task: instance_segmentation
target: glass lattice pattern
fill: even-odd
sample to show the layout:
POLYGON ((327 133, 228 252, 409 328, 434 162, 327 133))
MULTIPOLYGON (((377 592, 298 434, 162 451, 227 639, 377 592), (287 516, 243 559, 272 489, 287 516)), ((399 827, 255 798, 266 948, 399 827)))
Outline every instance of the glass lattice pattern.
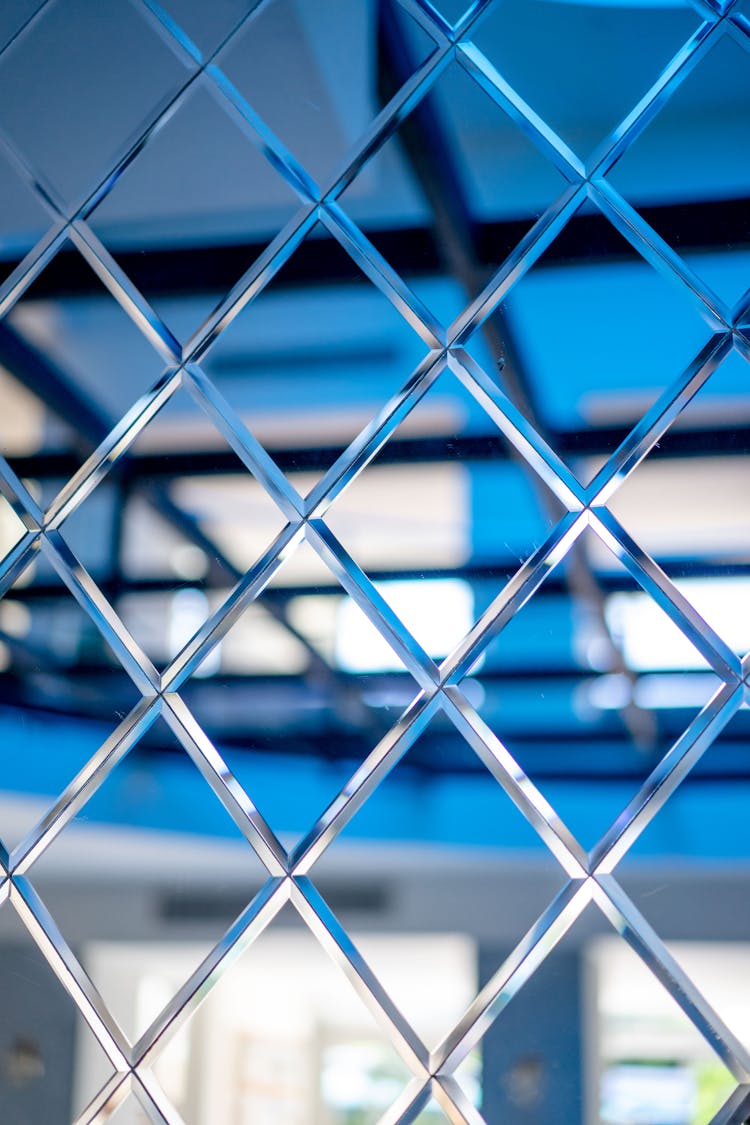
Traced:
MULTIPOLYGON (((290 905, 374 1014, 413 1077, 381 1122, 415 1122, 433 1097, 450 1122, 483 1122, 454 1072, 588 906, 594 905, 660 981, 732 1074, 737 1087, 713 1121, 741 1122, 750 1114, 750 1054, 710 1005, 618 882, 618 865, 723 730, 745 699, 750 656, 741 660, 613 513, 618 492, 730 355, 750 362, 750 291, 728 304, 617 189, 615 170, 719 42, 731 42, 749 64, 750 28, 743 3, 693 0, 694 31, 668 57, 603 138, 577 147, 555 120, 542 118, 483 48, 482 27, 503 4, 478 0, 463 12, 416 0, 381 6, 425 47, 396 78, 385 104, 345 154, 300 163, 267 113, 232 79, 232 50, 243 50, 275 0, 261 0, 197 42, 180 23, 178 5, 118 0, 118 11, 164 50, 165 82, 150 78, 94 159, 77 162, 62 185, 46 165, 47 153, 0 110, 2 153, 44 211, 43 233, 0 286, 0 309, 7 318, 57 255, 74 248, 167 367, 147 391, 133 400, 90 457, 49 497, 41 497, 0 458, 2 491, 20 523, 0 569, 5 594, 32 561, 42 558, 70 592, 136 687, 139 699, 41 820, 15 847, 0 848, 2 910, 15 912, 76 1005, 113 1067, 112 1077, 77 1118, 81 1122, 105 1121, 131 1095, 152 1121, 181 1121, 152 1074, 152 1063, 243 951, 290 905), (316 864, 436 716, 441 715, 538 834, 564 875, 564 885, 444 1040, 431 1051, 405 1018, 316 888, 316 864), (488 646, 572 556, 581 536, 595 536, 688 639, 717 679, 718 687, 598 842, 587 851, 503 744, 503 732, 483 720, 464 685, 488 646), (35 864, 159 717, 164 720, 202 775, 264 867, 265 883, 217 945, 134 1043, 125 1036, 35 888, 35 864), (378 631, 415 681, 413 698, 300 841, 287 851, 182 697, 189 679, 305 543, 378 631), (447 658, 433 660, 331 529, 338 503, 448 371, 496 429, 535 488, 549 493, 550 533, 521 563, 447 658), (647 266, 683 293, 702 318, 704 344, 584 484, 541 431, 543 427, 501 372, 483 368, 471 348, 496 311, 580 210, 602 216, 647 266), (66 539, 68 523, 181 393, 191 397, 274 505, 282 528, 250 569, 238 568, 233 587, 164 668, 151 659, 66 539), (303 495, 203 369, 237 317, 259 299, 317 224, 423 342, 425 354, 414 371, 303 495), (523 140, 560 178, 560 188, 488 278, 462 258, 469 235, 455 222, 454 266, 472 297, 452 319, 440 318, 349 215, 345 195, 450 67, 500 108, 523 140), (97 232, 96 212, 129 169, 145 161, 165 131, 198 90, 208 93, 293 202, 288 218, 197 328, 177 335, 97 232)), ((0 74, 51 17, 82 26, 94 10, 49 0, 12 29, 0 60, 0 74)), ((612 350, 627 346, 627 323, 612 350)), ((59 143, 76 147, 70 132, 59 143)))

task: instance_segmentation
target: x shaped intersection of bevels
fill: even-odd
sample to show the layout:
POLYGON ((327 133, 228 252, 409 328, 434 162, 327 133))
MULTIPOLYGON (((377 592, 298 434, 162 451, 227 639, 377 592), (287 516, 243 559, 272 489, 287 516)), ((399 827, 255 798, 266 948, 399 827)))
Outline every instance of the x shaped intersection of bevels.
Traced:
POLYGON ((218 57, 226 43, 274 0, 263 0, 206 58, 155 0, 131 0, 172 49, 193 64, 183 85, 73 214, 8 139, 0 134, 2 148, 51 213, 51 227, 0 288, 0 314, 5 315, 62 247, 74 246, 167 365, 159 381, 134 404, 44 510, 1 457, 0 488, 26 530, 0 566, 0 593, 5 593, 38 553, 47 558, 143 696, 44 816, 12 851, 0 846, 0 901, 9 900, 68 991, 113 1065, 113 1076, 77 1120, 102 1121, 132 1094, 153 1121, 177 1121, 149 1066, 243 949, 290 903, 381 1024, 414 1077, 382 1119, 384 1125, 414 1121, 432 1096, 452 1122, 482 1123, 454 1073, 487 1029, 590 903, 594 903, 668 990, 734 1076, 739 1086, 714 1121, 742 1121, 750 1106, 750 1055, 707 1002, 615 879, 613 870, 742 703, 747 693, 750 655, 741 661, 606 507, 619 488, 733 349, 750 362, 750 292, 729 309, 608 182, 606 175, 721 35, 729 35, 750 51, 750 25, 733 4, 693 0, 702 22, 639 102, 584 162, 506 81, 469 37, 493 2, 477 0, 454 27, 426 0, 397 0, 434 40, 434 50, 377 116, 327 184, 318 185, 223 74, 218 57), (566 883, 437 1048, 429 1050, 388 995, 309 877, 315 864, 440 709, 539 835, 566 874, 566 883), (587 528, 595 533, 700 652, 721 684, 597 844, 588 853, 473 707, 461 685, 488 645, 541 586, 587 528), (27 877, 33 864, 161 714, 267 869, 266 884, 135 1044, 128 1041, 27 877), (253 600, 261 594, 304 539, 398 655, 419 689, 411 703, 297 845, 287 851, 180 697, 180 688, 253 600), (325 523, 326 511, 374 457, 446 369, 459 379, 520 457, 557 499, 562 513, 544 543, 527 558, 453 652, 437 665, 417 642, 325 523), (467 351, 466 343, 588 199, 652 266, 685 290, 707 323, 708 341, 684 372, 667 388, 586 487, 467 351), (149 423, 180 388, 187 391, 279 508, 287 525, 164 670, 156 669, 65 541, 65 522, 121 459, 149 423), (201 369, 201 363, 226 327, 267 285, 318 221, 326 228, 423 340, 428 352, 401 389, 337 459, 308 495, 301 496, 201 369), (450 65, 458 65, 484 90, 564 176, 567 184, 483 289, 448 327, 440 324, 337 203, 341 193, 450 65), (191 338, 180 343, 87 225, 88 216, 199 83, 209 84, 244 124, 247 135, 301 199, 299 210, 191 338))

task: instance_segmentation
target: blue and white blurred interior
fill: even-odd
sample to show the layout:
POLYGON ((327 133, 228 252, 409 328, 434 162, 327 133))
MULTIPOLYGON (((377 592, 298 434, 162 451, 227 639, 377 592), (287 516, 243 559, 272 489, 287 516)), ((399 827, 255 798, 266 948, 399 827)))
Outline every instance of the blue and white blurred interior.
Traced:
MULTIPOLYGON (((439 1041, 565 881, 557 861, 447 720, 436 717, 310 874, 425 1041, 439 1041)), ((594 535, 588 533, 490 645, 463 686, 471 703, 587 848, 592 847, 715 691, 719 680, 701 655, 594 535)), ((139 1033, 245 906, 264 878, 261 865, 168 727, 157 721, 28 873, 126 1032, 139 1033)), ((187 705, 283 842, 303 836, 417 693, 416 681, 311 548, 303 543, 180 691, 187 705)), ((734 1083, 723 1065, 640 961, 593 910, 586 912, 464 1063, 457 1076, 488 1124, 707 1125, 734 1083)), ((592 205, 584 203, 466 348, 584 483, 708 342, 712 330, 687 287, 649 265, 592 205)), ((325 516, 330 528, 432 657, 448 654, 560 517, 555 499, 454 375, 447 370, 325 516)), ((375 1125, 409 1075, 369 1013, 289 910, 242 956, 156 1064, 155 1076, 188 1125, 375 1125)), ((64 524, 64 537, 156 666, 171 660, 284 526, 282 513, 187 392, 179 392, 145 429, 126 458, 64 524)), ((303 496, 411 375, 428 346, 321 225, 221 335, 202 367, 303 496)), ((566 186, 562 175, 463 68, 452 65, 345 191, 339 204, 440 321, 452 321, 566 186)), ((298 209, 297 198, 211 87, 201 83, 88 217, 95 234, 180 340, 187 340, 298 209)), ((18 1, 0 12, 0 131, 74 210, 154 104, 166 102, 185 65, 142 0, 51 0, 23 31, 39 0, 18 1)), ((48 503, 122 414, 158 379, 164 363, 80 254, 68 247, 52 259, 0 324, 0 439, 4 456, 35 497, 48 503)), ((616 870, 623 886, 738 1037, 750 1045, 750 712, 740 709, 616 870)), ((737 654, 750 650, 750 343, 730 354, 612 499, 612 512, 737 654)), ((138 691, 52 567, 41 559, 20 573, 0 605, 0 837, 9 849, 19 842, 138 700, 138 691)), ((324 183, 384 103, 435 46, 396 0, 272 0, 218 57, 224 73, 314 178, 324 183)), ((608 175, 613 185, 693 272, 732 307, 750 286, 750 55, 741 13, 608 175)), ((474 40, 507 81, 585 159, 628 112, 701 23, 701 0, 504 0, 477 25, 474 40)), ((98 1049, 23 929, 0 910, 0 1098, 15 1124, 71 1121, 108 1076, 98 1049)), ((52 223, 38 199, 0 148, 0 281, 6 278, 52 223)), ((252 0, 163 0, 163 9, 203 53, 217 46, 252 0)), ((3 556, 21 535, 15 514, 0 497, 3 556)), ((467 0, 432 0, 448 20, 459 19, 467 0)), ((431 1125, 448 1120, 434 1103, 417 1120, 431 1125)), ((114 1125, 142 1120, 129 1104, 114 1125)))

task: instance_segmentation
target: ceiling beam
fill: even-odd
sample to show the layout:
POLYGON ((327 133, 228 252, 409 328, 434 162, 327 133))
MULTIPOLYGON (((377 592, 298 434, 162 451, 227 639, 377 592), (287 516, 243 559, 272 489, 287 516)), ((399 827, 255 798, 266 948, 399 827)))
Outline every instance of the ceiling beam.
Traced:
MULTIPOLYGON (((367 574, 373 582, 461 579, 475 586, 491 586, 497 593, 519 568, 520 560, 504 558, 489 563, 471 562, 451 567, 384 569, 368 567, 367 574)), ((170 596, 182 589, 229 592, 229 582, 205 577, 198 580, 189 580, 176 576, 157 575, 134 578, 99 575, 93 570, 92 575, 107 599, 113 600, 126 594, 146 597, 155 595, 170 596)), ((750 562, 740 561, 731 563, 683 557, 669 559, 668 568, 671 574, 696 578, 750 578, 750 562)), ((300 584, 267 588, 256 604, 263 606, 286 604, 298 597, 321 596, 346 596, 344 590, 332 577, 329 585, 321 585, 317 576, 313 585, 300 584)), ((6 595, 8 599, 26 604, 68 599, 67 588, 62 584, 41 579, 14 589, 6 595)), ((639 587, 625 570, 608 573, 598 571, 599 586, 606 594, 637 591, 639 587)), ((567 584, 557 573, 551 573, 534 594, 535 602, 551 598, 565 598, 569 596, 567 584)))
MULTIPOLYGON (((226 293, 266 248, 267 240, 240 240, 218 245, 141 246, 134 236, 130 246, 118 247, 113 241, 108 244, 128 277, 150 298, 226 293)), ((719 251, 750 246, 747 218, 750 208, 750 199, 745 197, 636 207, 644 220, 682 253, 719 251)), ((574 215, 534 268, 542 270, 551 266, 598 264, 638 258, 605 217, 597 212, 574 215)), ((330 255, 325 238, 305 239, 274 281, 274 290, 323 284, 362 283, 366 280, 357 266, 343 255, 330 255)), ((377 242, 379 250, 401 276, 438 276, 442 271, 441 259, 431 228, 419 226, 384 229, 361 223, 362 229, 377 242)), ((40 299, 105 296, 100 283, 82 257, 74 249, 59 252, 34 283, 33 297, 40 299)), ((497 245, 516 245, 527 232, 531 218, 522 216, 475 224, 475 242, 479 265, 486 269, 496 267, 497 245)), ((7 262, 8 273, 19 262, 7 262)))
MULTIPOLYGON (((509 461, 507 445, 498 431, 484 434, 418 437, 404 439, 392 438, 378 454, 377 465, 460 463, 466 464, 509 461)), ((122 474, 129 484, 206 476, 236 476, 241 469, 236 455, 229 449, 207 450, 130 455, 122 467, 122 474)), ((657 460, 712 457, 731 458, 746 457, 750 446, 750 425, 744 422, 734 425, 728 416, 725 424, 668 431, 648 455, 649 464, 657 460)), ((630 426, 546 431, 544 436, 562 458, 568 460, 607 456, 629 435, 630 426)), ((79 469, 82 459, 71 451, 40 452, 6 457, 19 478, 41 480, 67 480, 79 469)), ((325 471, 344 451, 344 446, 277 447, 265 445, 279 468, 286 473, 325 471)))

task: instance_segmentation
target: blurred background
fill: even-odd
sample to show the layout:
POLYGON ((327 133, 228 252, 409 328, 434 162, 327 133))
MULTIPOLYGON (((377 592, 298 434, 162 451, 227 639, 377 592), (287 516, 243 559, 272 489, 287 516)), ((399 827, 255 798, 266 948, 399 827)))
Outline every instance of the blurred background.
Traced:
MULTIPOLYGON (((125 279, 116 295, 72 236, 45 259, 0 322, 0 442, 9 466, 44 509, 165 368, 164 356, 127 303, 130 283, 179 342, 188 343, 229 293, 246 281, 304 205, 231 99, 244 99, 318 185, 331 183, 380 110, 438 49, 422 6, 390 0, 270 0, 215 55, 221 76, 199 77, 120 175, 106 179, 128 148, 255 4, 247 0, 96 3, 92 0, 27 0, 0 11, 0 276, 6 297, 56 220, 42 193, 66 216, 83 213, 108 273, 125 279)), ((339 196, 340 225, 314 224, 199 359, 201 369, 300 494, 306 497, 427 357, 431 342, 379 287, 343 231, 350 219, 440 325, 451 325, 568 189, 559 167, 467 66, 453 60, 339 196)), ((477 365, 584 485, 707 347, 718 328, 710 300, 737 311, 750 282, 750 24, 742 4, 606 177, 680 269, 655 268, 593 203, 585 199, 464 345, 464 369, 477 365)), ((566 881, 562 867, 447 717, 439 711, 309 873, 319 891, 428 1047, 438 1045, 566 881)), ((640 586, 617 556, 589 529, 473 665, 462 685, 465 697, 587 849, 592 848, 722 685, 715 669, 640 586)), ((268 875, 172 728, 158 717, 29 869, 29 879, 127 1035, 137 1039, 246 906, 268 875)), ((286 848, 301 840, 419 692, 421 686, 310 544, 303 540, 180 688, 182 700, 286 848)), ((374 457, 323 514, 331 532, 431 658, 444 659, 556 526, 564 511, 547 480, 517 453, 457 369, 444 369, 374 457)), ((730 1073, 652 974, 591 906, 458 1069, 458 1082, 489 1125, 554 1121, 641 1125, 705 1125, 735 1086, 730 1073)), ((188 1125, 368 1125, 379 1120, 410 1079, 406 1067, 343 975, 288 906, 241 956, 155 1062, 156 1081, 188 1125)), ((59 531, 153 665, 163 670, 284 531, 286 515, 232 447, 225 429, 187 385, 179 388, 59 531)), ((0 618, 0 838, 11 852, 138 703, 141 693, 47 555, 31 551, 5 566, 0 618)), ((750 649, 750 333, 741 334, 673 424, 613 495, 608 508, 735 654, 750 649)), ((737 1037, 750 1046, 749 713, 740 706, 615 871, 622 885, 737 1037)), ((714 8, 685 0, 498 0, 471 31, 472 43, 515 93, 585 162, 645 95, 714 8)), ((91 1100, 113 1069, 15 911, 0 908, 0 1096, 14 1125, 71 1121, 91 1100)), ((9 501, 0 497, 0 550, 12 560, 25 529, 9 501)), ((466 0, 433 0, 440 17, 460 20, 466 0)), ((114 1114, 116 1125, 146 1120, 132 1098, 114 1114)), ((454 1119, 433 1102, 417 1118, 429 1125, 454 1119)))

